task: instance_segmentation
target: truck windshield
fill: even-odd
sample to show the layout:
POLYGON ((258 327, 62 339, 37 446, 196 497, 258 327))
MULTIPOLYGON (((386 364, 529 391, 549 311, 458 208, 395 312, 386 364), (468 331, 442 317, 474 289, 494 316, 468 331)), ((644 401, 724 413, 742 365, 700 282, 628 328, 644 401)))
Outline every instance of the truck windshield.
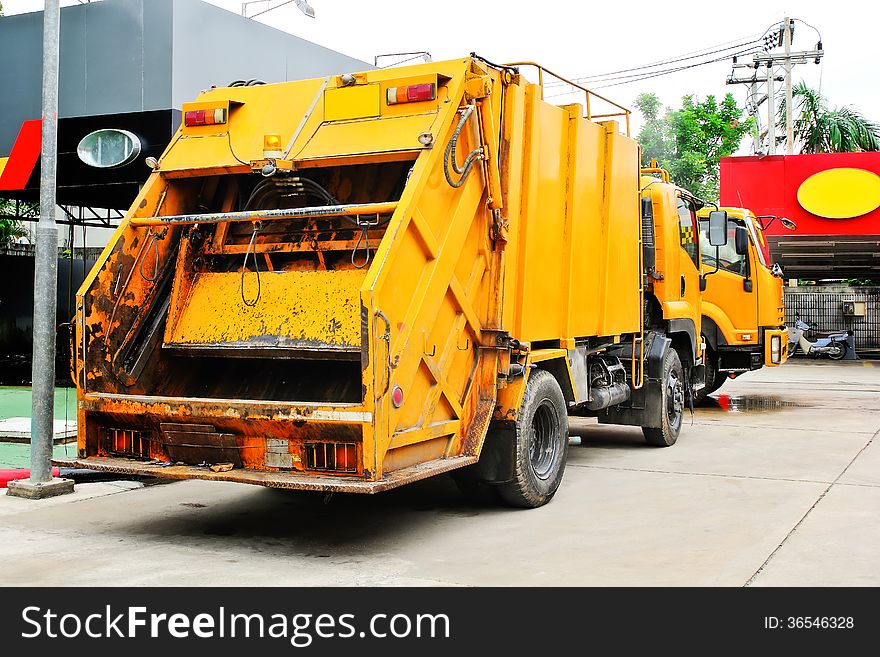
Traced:
POLYGON ((735 244, 736 222, 732 221, 728 222, 728 239, 725 245, 718 247, 710 245, 708 237, 708 220, 700 220, 699 224, 700 234, 700 248, 702 261, 705 266, 714 268, 717 264, 719 268, 744 277, 748 271, 747 256, 736 253, 735 244))
POLYGON ((768 268, 772 267, 772 260, 768 243, 761 230, 755 224, 754 220, 749 217, 745 222, 750 234, 751 240, 756 246, 759 259, 762 265, 768 268))

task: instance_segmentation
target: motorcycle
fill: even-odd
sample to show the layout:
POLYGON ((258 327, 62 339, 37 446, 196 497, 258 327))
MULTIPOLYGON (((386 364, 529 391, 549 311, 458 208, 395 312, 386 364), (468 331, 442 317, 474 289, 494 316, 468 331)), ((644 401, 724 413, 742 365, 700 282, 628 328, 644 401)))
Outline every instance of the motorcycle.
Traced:
POLYGON ((806 331, 816 330, 816 325, 804 322, 797 315, 794 327, 789 329, 789 343, 795 345, 789 350, 793 355, 795 347, 799 347, 804 354, 813 356, 826 355, 833 360, 842 360, 847 353, 849 340, 852 333, 848 331, 840 331, 829 333, 817 333, 816 339, 812 341, 805 336, 806 331))

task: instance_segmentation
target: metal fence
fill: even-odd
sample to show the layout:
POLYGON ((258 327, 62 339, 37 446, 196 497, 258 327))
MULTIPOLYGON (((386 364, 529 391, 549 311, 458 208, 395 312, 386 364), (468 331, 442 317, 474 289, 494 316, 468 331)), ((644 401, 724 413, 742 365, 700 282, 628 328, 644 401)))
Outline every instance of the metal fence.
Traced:
POLYGON ((794 324, 796 315, 808 323, 816 323, 819 331, 853 330, 856 350, 880 350, 880 287, 811 286, 802 288, 786 288, 784 297, 786 317, 786 322, 790 328, 794 324), (843 304, 848 301, 864 302, 866 307, 864 316, 851 316, 843 314, 843 304))

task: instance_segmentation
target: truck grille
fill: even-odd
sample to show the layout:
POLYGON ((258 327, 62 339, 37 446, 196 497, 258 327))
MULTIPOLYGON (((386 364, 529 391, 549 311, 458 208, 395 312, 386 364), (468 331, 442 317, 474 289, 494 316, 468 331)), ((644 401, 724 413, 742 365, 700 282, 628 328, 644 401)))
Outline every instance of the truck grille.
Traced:
POLYGON ((357 448, 355 443, 316 442, 303 444, 305 459, 305 466, 307 470, 318 471, 327 471, 353 473, 357 473, 357 448))
POLYGON ((111 454, 115 455, 147 459, 151 458, 150 453, 150 443, 152 439, 150 432, 131 429, 105 428, 104 433, 105 450, 111 454))

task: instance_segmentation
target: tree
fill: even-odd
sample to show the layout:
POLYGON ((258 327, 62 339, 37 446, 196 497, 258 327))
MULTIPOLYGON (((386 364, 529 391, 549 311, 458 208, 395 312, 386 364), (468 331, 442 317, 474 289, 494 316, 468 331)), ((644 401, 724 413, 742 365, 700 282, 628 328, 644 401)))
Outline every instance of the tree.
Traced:
MULTIPOLYGON (((19 237, 25 236, 27 233, 23 223, 19 220, 11 218, 15 210, 15 202, 0 198, 0 245, 6 244, 19 237)), ((0 16, 3 16, 3 5, 0 1, 0 16)))
POLYGON ((15 202, 0 198, 0 246, 4 245, 20 237, 26 236, 27 232, 22 221, 12 218, 15 211, 15 202))
POLYGON ((655 93, 642 93, 636 99, 634 104, 646 120, 639 134, 638 139, 642 153, 642 162, 646 167, 649 162, 655 159, 658 163, 670 161, 672 156, 672 146, 674 139, 671 130, 671 122, 668 116, 669 111, 662 117, 658 116, 663 106, 655 93))
MULTIPOLYGON (((794 86, 792 93, 794 109, 792 125, 794 138, 802 153, 821 153, 875 151, 880 150, 880 126, 864 117, 860 112, 848 106, 829 109, 826 99, 816 90, 810 88, 802 81, 794 86)), ((787 109, 783 99, 778 116, 778 123, 784 135, 787 109)))
POLYGON ((654 159, 669 172, 675 182, 705 200, 717 201, 720 176, 720 158, 735 153, 742 138, 752 127, 752 119, 741 120, 743 110, 738 107, 732 95, 728 93, 720 103, 712 94, 700 101, 693 95, 683 96, 680 110, 668 108, 660 117, 661 103, 655 94, 641 94, 634 103, 646 121, 638 137, 642 150, 643 165, 654 159))

